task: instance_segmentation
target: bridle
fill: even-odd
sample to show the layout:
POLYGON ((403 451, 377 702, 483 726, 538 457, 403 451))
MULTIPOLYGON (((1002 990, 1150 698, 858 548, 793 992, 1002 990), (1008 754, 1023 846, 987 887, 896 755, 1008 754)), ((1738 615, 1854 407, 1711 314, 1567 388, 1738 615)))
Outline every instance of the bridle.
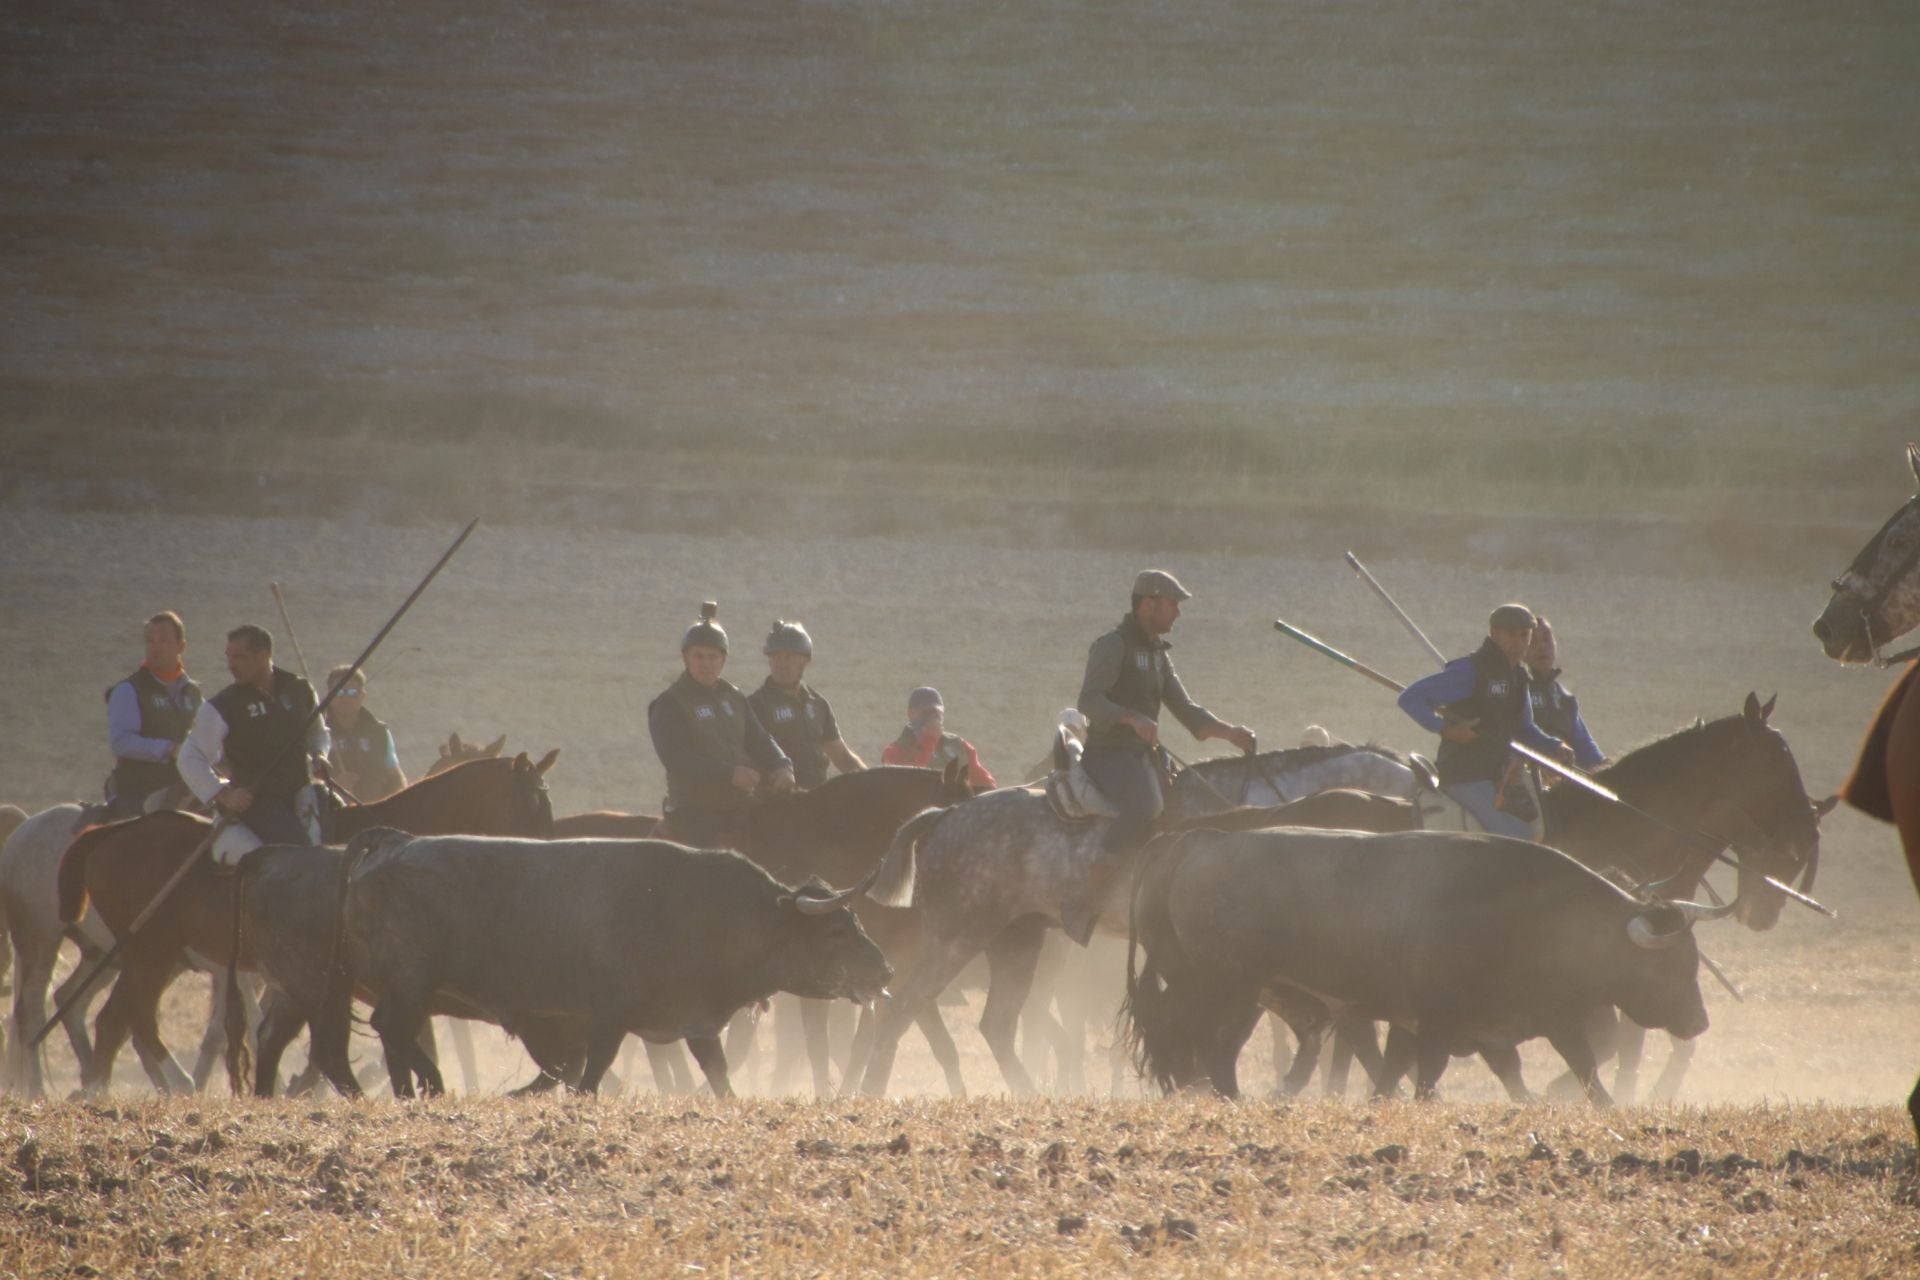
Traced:
POLYGON ((1834 592, 1860 596, 1861 602, 1857 612, 1876 667, 1882 669, 1920 657, 1920 644, 1890 656, 1883 656, 1873 633, 1874 615, 1878 614, 1895 588, 1905 580, 1920 563, 1920 536, 1916 536, 1897 567, 1869 594, 1854 592, 1850 580, 1858 581, 1861 577, 1851 569, 1829 583, 1834 592))

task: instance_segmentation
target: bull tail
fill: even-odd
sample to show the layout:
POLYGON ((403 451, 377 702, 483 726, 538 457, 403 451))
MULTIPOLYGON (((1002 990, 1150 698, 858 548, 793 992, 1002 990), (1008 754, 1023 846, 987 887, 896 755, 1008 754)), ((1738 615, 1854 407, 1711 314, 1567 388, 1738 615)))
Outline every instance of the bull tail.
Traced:
POLYGON ((239 982, 245 885, 251 860, 243 858, 232 875, 232 924, 229 956, 225 976, 225 1007, 223 1023, 226 1040, 225 1062, 230 1088, 235 1096, 243 1096, 249 1093, 248 1077, 252 1074, 253 1061, 244 1001, 239 982))
POLYGON ((912 906, 917 875, 917 858, 919 847, 952 808, 929 808, 909 820, 898 829, 882 862, 874 882, 868 889, 868 897, 884 906, 905 908, 912 906))
POLYGON ((346 936, 350 924, 349 893, 352 876, 371 846, 357 839, 349 844, 341 859, 334 931, 325 987, 319 1008, 308 1021, 312 1058, 344 1096, 359 1096, 361 1092, 347 1056, 352 1025, 354 984, 349 969, 346 953, 346 936))
POLYGON ((1186 967, 1166 902, 1172 875, 1182 861, 1187 834, 1156 842, 1140 854, 1129 900, 1128 950, 1125 993, 1117 1018, 1119 1039, 1140 1072, 1169 1093, 1198 1074, 1197 1038, 1187 1023, 1192 1001, 1169 985, 1166 975, 1186 967), (1137 962, 1144 953, 1144 966, 1137 962))

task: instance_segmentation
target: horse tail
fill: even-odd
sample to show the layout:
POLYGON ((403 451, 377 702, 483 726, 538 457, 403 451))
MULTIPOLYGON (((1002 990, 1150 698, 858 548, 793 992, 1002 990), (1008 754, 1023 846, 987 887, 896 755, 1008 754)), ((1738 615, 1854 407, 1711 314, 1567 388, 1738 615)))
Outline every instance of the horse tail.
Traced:
POLYGON ((917 853, 920 845, 953 807, 928 808, 910 819, 898 829, 879 868, 874 882, 868 889, 868 896, 880 905, 903 908, 912 906, 917 875, 917 853))
POLYGON ((239 981, 245 885, 252 860, 244 857, 236 867, 232 879, 232 913, 230 953, 225 975, 225 1007, 223 1025, 227 1043, 225 1061, 230 1088, 235 1096, 242 1096, 249 1092, 247 1081, 252 1072, 253 1061, 244 1001, 239 981))
POLYGON ((1141 854, 1130 893, 1125 994, 1117 1017, 1120 1041, 1142 1075, 1150 1077, 1167 1093, 1195 1076, 1198 1064, 1197 1039, 1189 1025, 1190 997, 1171 988, 1165 976, 1188 967, 1171 920, 1167 899, 1172 877, 1184 860, 1192 832, 1156 839, 1141 854), (1137 962, 1144 951, 1144 966, 1137 962))

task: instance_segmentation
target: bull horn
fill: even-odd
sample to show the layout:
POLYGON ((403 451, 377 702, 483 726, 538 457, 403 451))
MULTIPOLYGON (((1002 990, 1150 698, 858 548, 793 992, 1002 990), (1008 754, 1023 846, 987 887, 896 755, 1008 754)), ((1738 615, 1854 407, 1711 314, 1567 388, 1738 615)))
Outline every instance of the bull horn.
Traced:
POLYGON ((1685 927, 1666 933, 1656 932, 1648 921, 1646 914, 1635 914, 1627 921, 1626 930, 1629 937, 1638 947, 1657 950, 1671 947, 1687 932, 1685 927))
POLYGON ((845 906, 856 896, 858 889, 849 889, 833 893, 825 897, 817 897, 797 892, 793 896, 794 905, 804 915, 821 915, 828 914, 845 906))

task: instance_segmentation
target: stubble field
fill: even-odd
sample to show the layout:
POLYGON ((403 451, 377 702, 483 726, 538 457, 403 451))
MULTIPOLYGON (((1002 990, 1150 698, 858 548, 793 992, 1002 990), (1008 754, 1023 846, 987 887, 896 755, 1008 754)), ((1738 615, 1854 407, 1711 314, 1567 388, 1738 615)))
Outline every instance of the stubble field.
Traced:
MULTIPOLYGON (((1272 1269, 1634 1274, 1691 1260, 1713 1274, 1893 1274, 1912 1263, 1920 1225, 1893 1197, 1913 1148, 1899 1104, 1920 1061, 1913 940, 1920 916, 1891 832, 1842 810, 1828 821, 1817 894, 1841 913, 1836 923, 1793 909, 1765 936, 1718 925, 1703 943, 1746 990, 1744 1004, 1708 987, 1712 1018, 1678 1109, 1511 1108, 1476 1063, 1456 1064, 1439 1107, 1102 1100, 944 1102, 937 1068, 910 1036, 894 1081, 902 1101, 728 1103, 637 1095, 551 1104, 460 1097, 429 1105, 152 1100, 123 1058, 113 1100, 1 1108, 15 1222, 0 1269, 248 1273, 269 1263, 340 1274, 434 1272, 455 1264, 504 1273, 617 1274, 675 1266, 764 1272, 1081 1274, 1131 1268, 1198 1274, 1272 1269)), ((908 687, 933 680, 991 768, 1015 774, 1042 754, 1052 711, 1072 699, 1085 643, 1113 620, 1137 554, 1017 552, 945 539, 820 540, 771 546, 745 538, 594 535, 484 525, 394 637, 372 697, 415 772, 450 729, 563 755, 551 778, 557 812, 655 805, 662 785, 644 733, 644 703, 673 675, 675 642, 694 598, 716 595, 737 639, 732 675, 757 680, 761 619, 800 615, 816 635, 815 677, 858 751, 877 753, 908 687)), ((236 519, 169 520, 14 512, 0 516, 11 559, 0 642, 51 678, 21 689, 0 764, 10 799, 33 809, 89 790, 105 766, 98 690, 133 661, 138 618, 163 605, 187 614, 190 668, 217 686, 205 655, 232 621, 271 618, 267 580, 282 580, 311 663, 346 660, 439 551, 441 531, 236 519)), ((1837 785, 1885 678, 1828 666, 1803 632, 1820 592, 1752 576, 1711 583, 1663 576, 1459 571, 1356 547, 1449 649, 1470 644, 1484 603, 1516 595, 1558 618, 1569 674, 1605 747, 1616 752, 1701 715, 1729 714, 1750 689, 1781 695, 1777 718, 1815 795, 1837 785)), ((1197 593, 1176 634, 1181 669, 1200 698, 1280 744, 1309 722, 1404 748, 1425 745, 1369 685, 1277 638, 1270 620, 1284 615, 1400 674, 1418 671, 1418 653, 1336 559, 1277 555, 1184 557, 1170 563, 1197 593)), ((971 1088, 992 1096, 1000 1082, 975 1029, 978 992, 948 1013, 971 1088)), ((516 1045, 482 1033, 481 1092, 495 1094, 531 1074, 516 1045)), ((178 1050, 196 1042, 206 988, 195 980, 170 994, 164 1028, 178 1050)), ((1246 1078, 1257 1095, 1272 1077, 1265 1034, 1250 1044, 1246 1078)), ((1526 1057, 1536 1086, 1560 1069, 1538 1045, 1526 1057)), ((765 1053, 739 1077, 749 1091, 767 1081, 765 1053)), ((71 1082, 71 1058, 54 1044, 55 1082, 71 1082)))

